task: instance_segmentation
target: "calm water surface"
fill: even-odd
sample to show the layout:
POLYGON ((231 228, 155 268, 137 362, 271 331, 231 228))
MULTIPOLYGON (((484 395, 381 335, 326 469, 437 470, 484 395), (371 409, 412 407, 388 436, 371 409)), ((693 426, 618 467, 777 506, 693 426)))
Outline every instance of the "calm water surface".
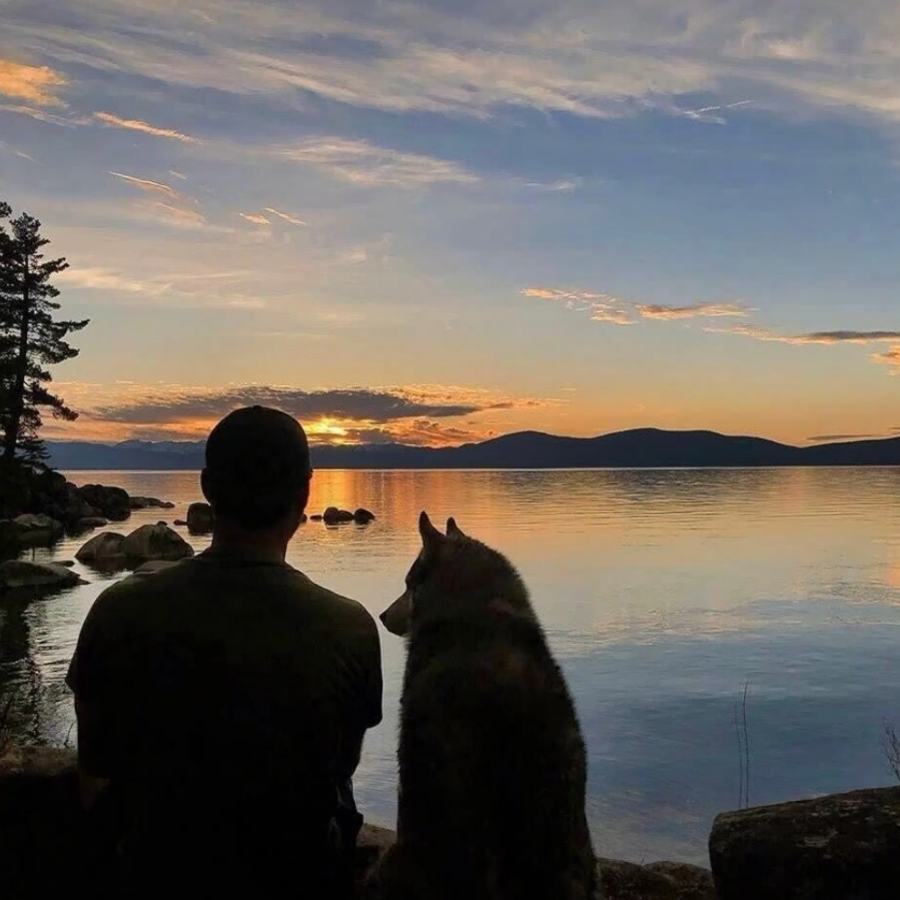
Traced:
MULTIPOLYGON (((572 688, 585 731, 590 760, 589 815, 599 852, 636 861, 669 858, 706 863, 706 842, 713 815, 739 804, 740 766, 734 719, 736 700, 748 682, 749 798, 753 805, 891 783, 880 748, 884 718, 900 721, 900 469, 771 469, 759 470, 440 472, 316 472, 311 508, 364 505, 379 516, 369 527, 304 524, 290 548, 290 562, 323 584, 360 600, 375 615, 400 593, 405 572, 418 550, 417 514, 425 508, 436 522, 454 514, 464 530, 505 552, 521 571, 572 688)), ((0 610, 0 684, 16 686, 21 708, 20 727, 32 740, 62 744, 70 734, 74 717, 63 677, 85 614, 110 578, 80 567, 90 584, 27 606, 0 610)), ((359 804, 371 820, 392 824, 395 815, 397 710, 404 653, 402 642, 382 631, 385 678, 385 722, 369 735, 356 781, 359 804)), ((136 512, 126 527, 184 517, 188 503, 200 498, 197 473, 67 473, 75 483, 99 482, 174 501, 177 509, 136 512)), ((36 558, 72 558, 81 539, 33 553, 36 558)), ((199 551, 209 540, 190 539, 199 551)))

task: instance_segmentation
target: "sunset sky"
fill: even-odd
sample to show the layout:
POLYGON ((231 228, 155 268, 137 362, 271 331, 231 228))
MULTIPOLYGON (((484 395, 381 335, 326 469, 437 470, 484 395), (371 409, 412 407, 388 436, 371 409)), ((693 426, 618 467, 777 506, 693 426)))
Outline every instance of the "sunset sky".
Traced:
POLYGON ((607 0, 309 0, 0 0, 0 197, 36 216, 71 268, 58 279, 66 315, 93 320, 75 340, 82 356, 54 370, 60 393, 83 414, 73 425, 50 424, 45 436, 98 440, 199 438, 230 407, 256 401, 279 405, 331 440, 454 443, 525 428, 584 436, 643 425, 752 433, 800 444, 833 436, 900 435, 900 357, 900 6, 895 0, 607 0))

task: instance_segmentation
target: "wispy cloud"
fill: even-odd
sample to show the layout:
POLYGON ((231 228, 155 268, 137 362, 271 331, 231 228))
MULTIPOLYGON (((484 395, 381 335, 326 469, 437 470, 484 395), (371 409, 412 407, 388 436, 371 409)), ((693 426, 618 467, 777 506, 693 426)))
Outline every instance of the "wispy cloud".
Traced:
POLYGON ((892 375, 900 375, 900 331, 890 330, 844 330, 820 331, 797 334, 782 334, 762 327, 744 326, 735 326, 719 328, 709 326, 703 329, 711 333, 739 335, 766 342, 774 342, 797 346, 810 345, 832 346, 845 344, 856 345, 868 345, 886 343, 895 345, 888 350, 872 354, 871 358, 874 362, 890 367, 892 375))
POLYGON ((702 330, 712 333, 740 335, 767 342, 776 342, 797 345, 817 344, 822 345, 833 345, 846 343, 863 345, 877 343, 900 341, 900 331, 870 331, 842 330, 813 332, 790 335, 781 334, 762 327, 744 326, 716 327, 708 326, 702 330))
POLYGON ((61 285, 69 285, 73 287, 94 290, 108 290, 125 293, 142 293, 157 295, 166 291, 170 284, 158 283, 131 278, 113 270, 101 267, 91 267, 85 268, 71 267, 55 277, 61 285))
POLYGON ((752 104, 756 101, 750 100, 743 100, 730 103, 703 107, 698 109, 694 109, 680 110, 680 114, 685 117, 697 121, 725 125, 727 120, 722 116, 714 114, 728 110, 741 108, 752 104))
POLYGON ((893 0, 874 0, 861 6, 799 0, 791 5, 742 3, 737 0, 695 0, 677 14, 650 1, 586 4, 578 0, 536 0, 527 4, 468 4, 462 12, 446 4, 410 2, 351 6, 311 0, 299 7, 256 0, 198 0, 204 4, 169 4, 162 10, 157 0, 106 0, 101 4, 80 4, 76 14, 52 24, 23 2, 7 23, 12 46, 40 47, 46 54, 105 72, 128 72, 181 87, 208 88, 245 95, 267 94, 297 106, 311 96, 346 105, 398 112, 419 111, 486 117, 506 106, 595 117, 625 116, 650 108, 703 121, 719 121, 722 111, 748 105, 748 94, 821 109, 861 112, 898 122, 900 110, 895 88, 900 67, 900 23, 893 0), (732 95, 698 108, 679 109, 677 97, 726 90, 732 95), (173 38, 190 33, 190 42, 173 38))
POLYGON ((113 171, 110 171, 110 174, 143 191, 162 194, 172 199, 180 199, 182 195, 167 184, 113 171))
POLYGON ((631 325, 640 319, 672 321, 700 318, 743 317, 748 316, 748 310, 735 303, 702 303, 680 306, 638 303, 607 294, 581 290, 574 290, 545 287, 530 287, 521 290, 522 296, 563 303, 570 309, 581 312, 589 312, 591 320, 621 325, 631 325))
MULTIPOLYGON (((196 199, 180 192, 165 183, 110 170, 110 174, 142 192, 151 195, 151 199, 135 201, 131 207, 142 216, 164 225, 182 229, 196 229, 212 227, 205 216, 198 208, 198 203, 196 199), (161 195, 165 200, 157 199, 161 195)), ((226 232, 230 229, 220 227, 216 230, 226 232)))
POLYGON ((61 107, 65 105, 58 95, 58 89, 65 87, 69 82, 63 75, 46 66, 35 66, 19 63, 6 59, 0 59, 0 95, 30 104, 48 107, 61 107))
POLYGON ((628 325, 635 324, 635 320, 629 315, 627 311, 605 306, 601 304, 594 304, 591 309, 591 313, 590 317, 592 321, 596 321, 605 322, 618 325, 628 325))
POLYGON ((679 320, 695 318, 745 317, 749 314, 746 309, 736 304, 703 303, 684 306, 671 306, 656 304, 635 304, 635 309, 641 317, 647 319, 670 320, 679 320))
POLYGON ((892 347, 890 350, 883 352, 874 354, 872 358, 877 363, 889 366, 892 370, 891 374, 900 375, 900 345, 892 347))
POLYGON ((580 178, 570 178, 568 179, 561 179, 551 182, 537 182, 533 181, 525 182, 525 187, 548 193, 570 193, 578 189, 584 184, 584 180, 580 178))
POLYGON ((185 143, 192 144, 199 143, 198 139, 173 129, 161 128, 140 120, 124 119, 106 112, 96 112, 93 116, 94 120, 105 126, 141 132, 149 135, 171 139, 185 143))
POLYGON ((467 185, 477 183, 479 178, 454 162, 424 155, 403 152, 378 146, 366 141, 348 140, 336 137, 320 137, 294 144, 269 148, 264 152, 277 159, 311 165, 321 169, 336 178, 363 187, 395 187, 409 189, 444 183, 467 185))
POLYGON ((238 215, 243 219, 253 224, 263 226, 270 226, 271 222, 264 216, 260 214, 246 213, 239 213, 238 215))
POLYGON ((189 206, 155 201, 139 201, 135 206, 159 223, 178 228, 191 229, 205 228, 209 226, 209 222, 203 214, 196 209, 189 206))
POLYGON ((266 207, 264 211, 272 214, 287 222, 296 226, 306 226, 308 223, 291 215, 271 207, 266 207))

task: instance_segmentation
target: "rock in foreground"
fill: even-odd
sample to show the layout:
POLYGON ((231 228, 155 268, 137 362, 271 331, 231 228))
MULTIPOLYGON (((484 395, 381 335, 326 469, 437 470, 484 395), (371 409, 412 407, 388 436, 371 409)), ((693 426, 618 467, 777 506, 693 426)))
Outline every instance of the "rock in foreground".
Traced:
MULTIPOLYGON (((21 897, 77 895, 72 882, 83 859, 83 821, 79 812, 74 751, 45 748, 11 748, 6 758, 0 760, 0 870, 3 874, 4 899, 21 897)), ((603 900, 715 900, 709 872, 698 867, 671 863, 656 863, 646 866, 612 860, 600 860, 599 868, 603 900)), ((367 875, 396 837, 394 831, 366 823, 358 837, 356 856, 357 897, 365 897, 362 888, 367 875)), ((756 899, 763 900, 773 895, 763 892, 756 899)))
POLYGON ((193 556, 194 550, 180 535, 164 523, 143 525, 126 536, 123 546, 124 557, 136 560, 177 560, 193 556))
POLYGON ((66 566, 50 563, 42 563, 20 560, 10 560, 0 564, 0 592, 25 589, 33 589, 39 591, 51 591, 84 583, 80 576, 66 566))
POLYGON ((723 814, 716 818, 708 845, 719 900, 887 900, 900 894, 900 787, 868 790, 723 814))
POLYGON ((672 900, 717 900, 711 872, 704 868, 683 863, 662 862, 642 865, 617 860, 601 859, 598 864, 600 886, 600 897, 604 900, 672 900))

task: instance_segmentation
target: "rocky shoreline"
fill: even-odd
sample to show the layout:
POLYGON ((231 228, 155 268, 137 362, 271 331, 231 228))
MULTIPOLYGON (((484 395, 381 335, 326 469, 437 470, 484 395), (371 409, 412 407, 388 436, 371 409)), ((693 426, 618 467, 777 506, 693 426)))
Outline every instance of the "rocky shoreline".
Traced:
MULTIPOLYGON (((864 900, 887 900, 896 896, 900 872, 900 788, 881 788, 719 814, 714 822, 709 841, 711 869, 682 863, 663 861, 641 864, 601 857, 598 861, 600 880, 599 900, 864 900)), ((4 898, 48 896, 58 888, 69 893, 85 856, 79 840, 84 831, 78 800, 74 750, 15 746, 0 751, 0 870, 3 874, 4 898)), ((357 882, 361 898, 366 875, 397 836, 391 830, 366 823, 361 833, 356 854, 357 882)))
MULTIPOLYGON (((173 502, 152 497, 130 496, 123 488, 92 484, 77 486, 59 472, 30 470, 0 471, 0 591, 21 590, 44 593, 82 583, 83 579, 62 563, 29 561, 18 559, 23 550, 36 547, 51 547, 65 536, 87 535, 92 530, 127 521, 134 511, 151 509, 168 510, 176 508, 173 502)), ((192 546, 165 521, 142 525, 128 533, 106 530, 88 540, 75 555, 77 561, 104 572, 135 569, 148 563, 176 561, 193 555, 192 546)), ((309 520, 336 527, 352 523, 365 527, 377 518, 371 511, 361 508, 351 511, 329 505, 322 514, 310 515, 309 520)), ((174 526, 185 527, 191 536, 207 535, 213 530, 213 511, 206 502, 196 502, 189 505, 186 519, 175 519, 174 526)))

